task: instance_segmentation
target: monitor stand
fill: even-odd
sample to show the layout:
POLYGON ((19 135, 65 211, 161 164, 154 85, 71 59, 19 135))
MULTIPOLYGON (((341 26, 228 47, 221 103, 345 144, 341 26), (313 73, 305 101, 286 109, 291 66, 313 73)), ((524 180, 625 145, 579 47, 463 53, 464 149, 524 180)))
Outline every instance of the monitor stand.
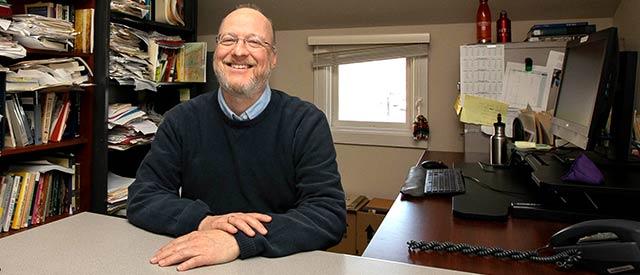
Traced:
POLYGON ((465 177, 465 193, 456 196, 452 198, 452 206, 454 216, 464 218, 505 221, 509 216, 509 210, 511 203, 518 202, 534 203, 538 201, 538 190, 530 181, 529 173, 513 168, 497 168, 490 171, 483 170, 478 163, 463 163, 455 168, 461 168, 462 172, 465 177))

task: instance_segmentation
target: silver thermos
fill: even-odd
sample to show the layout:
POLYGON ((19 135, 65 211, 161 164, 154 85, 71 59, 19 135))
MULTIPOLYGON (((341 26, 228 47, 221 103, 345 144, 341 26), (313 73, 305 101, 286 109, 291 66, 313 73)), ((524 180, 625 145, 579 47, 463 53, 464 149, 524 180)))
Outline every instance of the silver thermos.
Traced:
POLYGON ((494 133, 490 139, 490 164, 498 166, 507 165, 507 137, 505 133, 505 123, 502 122, 501 114, 497 114, 497 122, 493 124, 494 126, 494 133))

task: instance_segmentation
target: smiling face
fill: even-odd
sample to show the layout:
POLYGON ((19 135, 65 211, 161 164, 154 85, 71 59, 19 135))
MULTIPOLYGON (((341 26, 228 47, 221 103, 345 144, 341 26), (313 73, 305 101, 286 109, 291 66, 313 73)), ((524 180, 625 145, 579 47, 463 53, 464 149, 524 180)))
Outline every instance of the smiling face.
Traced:
POLYGON ((250 8, 241 8, 232 12, 223 20, 218 33, 219 42, 215 50, 213 65, 217 77, 223 91, 234 95, 255 98, 265 89, 272 69, 276 66, 276 52, 272 46, 274 37, 270 21, 258 11, 250 8), (258 46, 255 42, 262 42, 258 46))

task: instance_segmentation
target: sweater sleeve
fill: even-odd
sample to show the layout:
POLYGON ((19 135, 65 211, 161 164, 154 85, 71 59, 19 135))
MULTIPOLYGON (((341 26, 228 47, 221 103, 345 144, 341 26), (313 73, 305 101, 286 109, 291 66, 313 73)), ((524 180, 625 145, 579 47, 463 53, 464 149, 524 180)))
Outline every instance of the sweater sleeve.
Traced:
POLYGON ((283 213, 269 213, 273 219, 266 226, 269 232, 265 235, 258 234, 254 237, 249 237, 239 231, 235 236, 240 248, 240 258, 246 258, 258 255, 269 257, 285 256, 294 253, 328 248, 338 243, 346 229, 346 216, 345 197, 341 184, 336 161, 336 154, 328 124, 324 115, 317 109, 311 108, 311 114, 305 117, 299 125, 293 143, 296 180, 296 191, 299 196, 295 207, 283 213))
POLYGON ((132 224, 155 233, 180 236, 197 229, 200 222, 209 212, 209 206, 201 200, 182 199, 179 194, 179 189, 181 185, 181 170, 182 164, 180 135, 177 128, 179 124, 174 121, 170 113, 159 127, 150 150, 142 162, 137 172, 136 179, 130 186, 128 190, 128 197, 127 218, 132 224))

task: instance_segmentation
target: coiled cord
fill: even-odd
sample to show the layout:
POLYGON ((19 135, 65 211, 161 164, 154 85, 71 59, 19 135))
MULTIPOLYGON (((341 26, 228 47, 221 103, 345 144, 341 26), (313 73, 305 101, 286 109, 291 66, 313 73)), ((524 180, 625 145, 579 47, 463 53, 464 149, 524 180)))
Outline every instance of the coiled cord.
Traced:
POLYGON ((574 249, 570 250, 566 250, 554 255, 548 256, 540 256, 537 251, 528 251, 506 250, 499 248, 488 247, 465 244, 466 243, 456 243, 433 241, 428 242, 411 240, 407 242, 408 247, 412 252, 421 251, 435 251, 458 252, 469 255, 486 256, 490 256, 500 258, 508 258, 514 260, 528 260, 541 263, 554 263, 561 268, 570 269, 581 260, 581 255, 580 251, 574 249))

